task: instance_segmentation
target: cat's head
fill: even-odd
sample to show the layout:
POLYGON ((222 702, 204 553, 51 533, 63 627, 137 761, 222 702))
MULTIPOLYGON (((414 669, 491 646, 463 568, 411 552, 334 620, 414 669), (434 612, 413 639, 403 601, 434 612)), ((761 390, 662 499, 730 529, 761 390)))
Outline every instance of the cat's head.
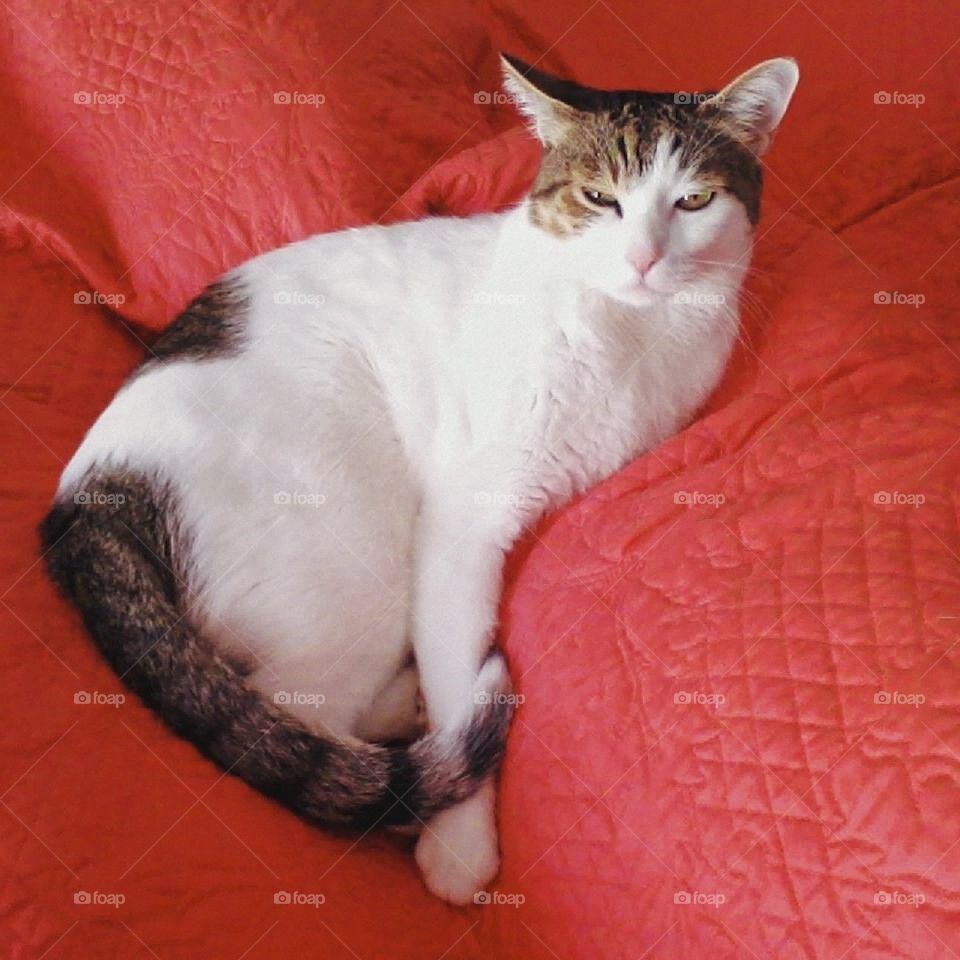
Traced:
POLYGON ((597 90, 552 77, 511 56, 502 57, 506 86, 544 146, 541 168, 526 202, 531 223, 555 239, 558 268, 566 275, 627 304, 642 305, 729 280, 738 284, 750 256, 753 228, 758 218, 762 178, 760 160, 790 102, 800 74, 793 59, 775 59, 759 64, 714 94, 597 90))

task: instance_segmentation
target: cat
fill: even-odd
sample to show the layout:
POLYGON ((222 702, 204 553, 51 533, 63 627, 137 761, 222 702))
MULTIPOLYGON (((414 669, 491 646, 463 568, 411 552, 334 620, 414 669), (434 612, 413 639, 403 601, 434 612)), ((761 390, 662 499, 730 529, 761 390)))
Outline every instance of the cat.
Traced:
POLYGON ((542 143, 542 164, 528 196, 508 212, 359 228, 315 236, 258 256, 215 282, 186 308, 96 421, 67 467, 41 532, 49 570, 118 674, 177 731, 225 768, 317 824, 355 830, 380 825, 422 825, 414 854, 428 889, 454 904, 469 903, 499 870, 494 784, 515 702, 504 658, 492 648, 505 552, 540 515, 604 478, 684 426, 719 381, 737 334, 737 300, 750 257, 761 192, 761 159, 792 98, 799 72, 790 58, 762 62, 717 93, 699 95, 597 90, 556 78, 504 54, 505 87, 542 143))

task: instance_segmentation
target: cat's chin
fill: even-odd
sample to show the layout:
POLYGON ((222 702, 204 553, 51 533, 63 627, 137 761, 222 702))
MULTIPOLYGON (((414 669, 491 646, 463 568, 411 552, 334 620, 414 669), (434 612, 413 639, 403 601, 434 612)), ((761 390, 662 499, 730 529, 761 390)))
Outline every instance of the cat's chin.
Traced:
POLYGON ((644 283, 635 283, 622 287, 608 293, 611 298, 626 305, 634 307, 649 307, 663 302, 672 297, 672 293, 655 289, 644 283))

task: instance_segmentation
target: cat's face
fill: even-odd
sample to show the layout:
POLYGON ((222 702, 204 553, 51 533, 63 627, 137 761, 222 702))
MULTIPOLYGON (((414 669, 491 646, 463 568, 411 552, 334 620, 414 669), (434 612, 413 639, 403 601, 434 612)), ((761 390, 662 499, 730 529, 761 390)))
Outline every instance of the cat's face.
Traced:
POLYGON ((746 268, 759 209, 761 173, 759 161, 787 107, 799 75, 793 60, 767 61, 740 77, 719 93, 706 96, 599 91, 552 78, 512 58, 503 58, 507 86, 531 121, 544 146, 543 163, 527 200, 531 223, 557 240, 557 271, 632 306, 691 295, 725 278, 737 282, 746 268))

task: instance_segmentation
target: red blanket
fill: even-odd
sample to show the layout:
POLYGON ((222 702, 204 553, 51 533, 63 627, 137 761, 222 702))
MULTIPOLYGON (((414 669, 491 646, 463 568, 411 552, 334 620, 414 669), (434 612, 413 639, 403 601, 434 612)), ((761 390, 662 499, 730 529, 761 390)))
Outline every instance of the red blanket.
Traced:
POLYGON ((452 5, 426 0, 340 5, 197 2, 46 5, 13 0, 1 10, 0 262, 2 266, 0 596, 3 726, 0 738, 1 949, 9 958, 268 957, 618 960, 622 958, 937 958, 960 954, 960 676, 960 576, 956 481, 960 460, 960 326, 957 322, 960 12, 956 5, 741 1, 676 5, 502 0, 452 5), (313 829, 208 763, 128 696, 41 574, 33 532, 68 457, 157 329, 220 271, 277 244, 348 224, 495 208, 519 196, 535 168, 536 150, 497 91, 497 46, 593 85, 691 90, 721 83, 761 58, 791 53, 801 62, 801 86, 772 154, 740 349, 723 384, 692 427, 546 522, 512 557, 501 635, 525 700, 511 737, 501 793, 504 869, 490 903, 457 911, 426 895, 404 841, 382 835, 343 840, 313 829))

